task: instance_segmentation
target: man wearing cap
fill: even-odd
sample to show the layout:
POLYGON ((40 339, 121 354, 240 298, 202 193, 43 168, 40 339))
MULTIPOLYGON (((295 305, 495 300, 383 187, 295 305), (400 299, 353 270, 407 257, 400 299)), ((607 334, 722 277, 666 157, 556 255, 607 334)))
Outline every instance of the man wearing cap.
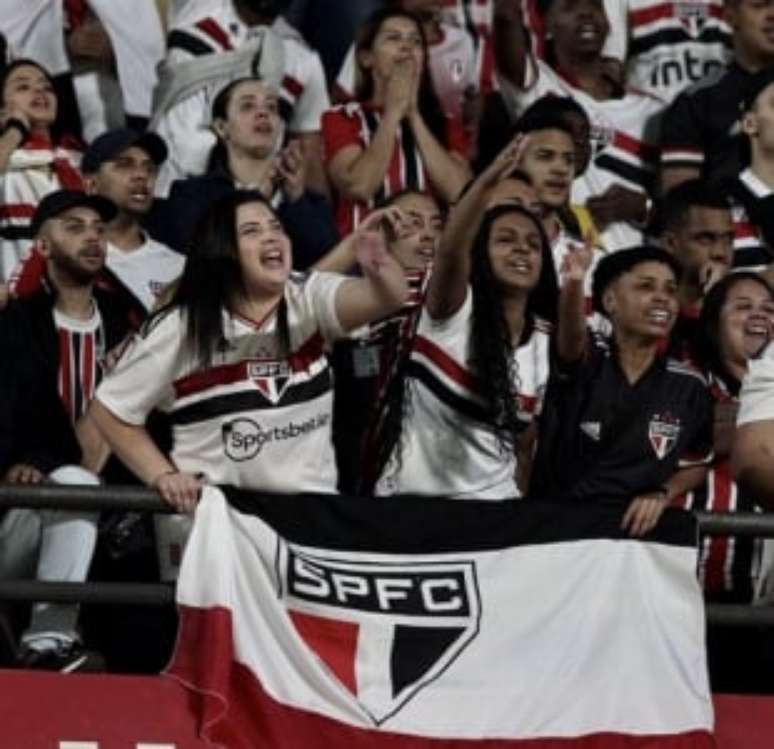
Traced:
MULTIPOLYGON (((127 309, 93 285, 105 261, 105 223, 117 216, 114 205, 102 197, 67 190, 51 193, 40 202, 31 224, 47 268, 47 286, 28 298, 12 301, 0 317, 0 477, 10 483, 39 483, 49 480, 60 483, 82 484, 97 483, 95 476, 77 465, 81 460, 81 449, 73 426, 87 406, 101 377, 106 353, 123 339, 127 331, 127 309)), ((0 577, 11 578, 32 575, 42 580, 80 582, 86 578, 96 539, 94 514, 12 509, 0 520, 0 577)), ((89 662, 79 643, 76 605, 35 604, 30 625, 22 637, 21 666, 65 670, 81 669, 89 662)))
POLYGON ((668 502, 702 482, 712 453, 712 407, 705 381, 697 371, 659 353, 660 342, 670 334, 678 313, 677 287, 681 269, 674 257, 660 248, 638 247, 607 255, 599 263, 593 277, 594 308, 609 318, 613 330, 610 338, 588 335, 585 326, 583 282, 591 262, 591 251, 585 247, 568 254, 563 265, 555 360, 548 386, 530 495, 538 499, 607 503, 622 508, 622 529, 632 535, 642 535, 654 528, 668 502))
MULTIPOLYGON (((106 224, 107 254, 104 266, 98 278, 98 285, 120 296, 131 307, 133 324, 138 325, 153 308, 160 293, 182 273, 184 257, 151 237, 143 230, 142 223, 153 206, 155 182, 159 167, 166 160, 167 148, 162 138, 151 132, 139 133, 130 129, 118 129, 103 134, 94 140, 85 153, 82 162, 86 192, 99 195, 111 201, 117 209, 116 215, 106 224)), ((14 293, 23 298, 38 290, 43 280, 45 265, 40 254, 31 256, 18 273, 14 293)))
POLYGON ((767 68, 750 77, 745 88, 742 102, 741 127, 749 155, 749 165, 738 176, 728 181, 726 187, 734 202, 734 216, 735 238, 734 267, 755 270, 762 270, 774 261, 774 68, 767 68))

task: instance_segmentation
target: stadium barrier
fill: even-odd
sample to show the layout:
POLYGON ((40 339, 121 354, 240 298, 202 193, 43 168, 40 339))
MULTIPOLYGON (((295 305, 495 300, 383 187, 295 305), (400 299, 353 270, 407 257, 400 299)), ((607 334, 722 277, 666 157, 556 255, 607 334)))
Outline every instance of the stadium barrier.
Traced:
MULTIPOLYGON (((119 510, 135 512, 174 513, 174 509, 162 501, 157 492, 143 487, 121 486, 102 487, 96 486, 67 486, 49 484, 45 485, 0 485, 0 510, 13 507, 82 511, 119 510)), ((101 582, 73 583, 43 582, 31 580, 0 580, 0 601, 44 601, 62 603, 75 602, 93 604, 127 604, 147 606, 162 606, 170 604, 174 599, 174 587, 170 584, 108 583, 101 582)), ((696 512, 701 533, 712 535, 751 535, 763 538, 774 538, 774 513, 714 513, 696 512)), ((726 604, 708 604, 707 609, 707 622, 723 626, 774 626, 774 606, 761 606, 726 604)))

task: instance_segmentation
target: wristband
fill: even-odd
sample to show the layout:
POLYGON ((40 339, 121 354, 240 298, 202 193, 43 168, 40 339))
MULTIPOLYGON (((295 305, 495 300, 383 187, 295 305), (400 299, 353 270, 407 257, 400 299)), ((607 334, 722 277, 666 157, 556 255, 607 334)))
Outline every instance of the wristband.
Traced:
POLYGON ((21 119, 14 117, 12 117, 6 120, 3 131, 3 134, 7 133, 10 129, 16 129, 21 136, 22 142, 26 140, 29 134, 29 129, 21 119))

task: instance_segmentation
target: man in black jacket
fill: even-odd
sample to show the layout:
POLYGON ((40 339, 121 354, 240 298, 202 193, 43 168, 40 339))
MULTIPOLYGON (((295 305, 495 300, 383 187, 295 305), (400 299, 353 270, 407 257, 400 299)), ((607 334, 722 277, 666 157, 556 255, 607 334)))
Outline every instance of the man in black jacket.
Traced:
MULTIPOLYGON (((103 225, 115 215, 115 207, 106 199, 76 191, 57 191, 42 200, 32 221, 40 253, 46 258, 47 276, 46 288, 26 299, 12 302, 0 318, 0 475, 5 482, 34 484, 50 480, 58 483, 96 484, 96 476, 79 466, 82 451, 73 426, 83 413, 100 378, 106 354, 122 340, 127 330, 127 315, 113 296, 107 298, 92 285, 104 265, 106 246, 103 225)), ((0 577, 11 578, 34 576, 41 580, 85 581, 96 540, 95 514, 11 509, 0 520, 0 577)), ((81 649, 77 628, 78 606, 41 603, 34 605, 30 625, 22 637, 21 666, 71 671, 88 665, 87 653, 81 649)))

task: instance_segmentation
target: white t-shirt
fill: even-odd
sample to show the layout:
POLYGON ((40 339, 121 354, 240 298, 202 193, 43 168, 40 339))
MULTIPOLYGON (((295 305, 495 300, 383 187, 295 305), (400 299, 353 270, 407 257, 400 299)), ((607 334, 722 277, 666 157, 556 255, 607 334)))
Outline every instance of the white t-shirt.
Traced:
POLYGON ((138 334, 98 389, 97 399, 116 416, 129 424, 142 425, 154 407, 168 414, 173 426, 172 460, 179 469, 205 475, 207 481, 276 492, 336 492, 337 475, 331 439, 332 411, 332 375, 324 349, 343 334, 335 310, 335 294, 345 277, 327 273, 313 273, 306 277, 293 276, 284 290, 292 355, 278 356, 277 311, 259 324, 223 312, 226 342, 207 369, 194 365, 184 350, 185 319, 178 309, 153 320, 138 334))
POLYGON ((770 342, 760 356, 749 360, 747 371, 743 381, 740 393, 740 405, 737 420, 737 426, 753 422, 774 419, 774 346, 770 342))
MULTIPOLYGON (((410 402, 403 426, 401 463, 398 468, 391 459, 376 486, 376 495, 407 493, 437 495, 452 498, 502 499, 519 496, 519 490, 515 480, 516 460, 513 452, 504 453, 492 428, 488 424, 480 386, 470 365, 472 324, 472 293, 469 288, 464 304, 451 318, 435 321, 423 309, 410 356, 408 385, 410 402)), ((516 386, 520 417, 528 424, 540 412, 549 370, 549 331, 546 323, 538 320, 529 340, 515 351, 516 386)))
POLYGON ((140 247, 131 251, 123 251, 108 241, 106 263, 107 267, 121 282, 143 305, 148 312, 153 308, 159 295, 165 287, 181 275, 185 262, 184 256, 172 250, 165 245, 146 236, 146 242, 140 247))
MULTIPOLYGON (((544 62, 530 57, 526 85, 520 89, 501 76, 499 83, 504 100, 514 120, 538 99, 550 94, 571 97, 585 110, 591 123, 592 159, 586 171, 573 182, 571 201, 575 204, 584 205, 588 198, 601 194, 615 183, 638 192, 645 192, 652 186, 658 165, 659 121, 664 104, 655 98, 631 91, 621 98, 598 101, 561 76, 544 62)), ((617 222, 607 227, 600 235, 600 243, 610 251, 642 244, 642 232, 629 223, 617 222)))

